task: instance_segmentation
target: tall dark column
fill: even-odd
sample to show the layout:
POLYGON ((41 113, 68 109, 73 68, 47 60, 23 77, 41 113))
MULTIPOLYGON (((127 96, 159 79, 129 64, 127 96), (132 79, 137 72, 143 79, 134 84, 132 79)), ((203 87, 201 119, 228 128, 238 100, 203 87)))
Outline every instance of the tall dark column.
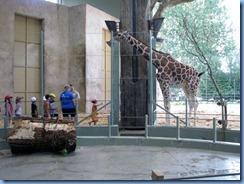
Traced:
MULTIPOLYGON (((121 108, 120 106, 121 114, 121 125, 123 128, 134 129, 143 129, 145 121, 145 115, 147 114, 148 104, 148 67, 147 69, 148 61, 144 57, 129 44, 126 42, 122 42, 121 45, 121 108)), ((129 30, 132 35, 146 43, 148 42, 147 30, 146 11, 148 0, 120 0, 121 14, 121 30, 129 30)))

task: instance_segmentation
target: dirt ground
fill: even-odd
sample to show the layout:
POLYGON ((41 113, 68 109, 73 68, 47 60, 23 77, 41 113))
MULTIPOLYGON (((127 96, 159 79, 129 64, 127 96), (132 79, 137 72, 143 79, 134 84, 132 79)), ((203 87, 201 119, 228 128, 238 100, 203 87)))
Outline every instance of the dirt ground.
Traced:
MULTIPOLYGON (((214 103, 208 102, 210 103, 199 104, 196 116, 196 124, 194 124, 194 120, 192 119, 190 120, 190 124, 188 124, 188 126, 197 127, 213 127, 213 118, 216 118, 216 122, 222 119, 222 115, 221 114, 222 110, 221 106, 216 105, 216 103, 214 103)), ((240 130, 240 104, 228 104, 227 107, 227 116, 228 124, 227 128, 235 130, 240 130)), ((175 115, 180 117, 184 122, 185 120, 185 105, 183 104, 177 104, 177 103, 171 105, 171 112, 175 115)), ((101 110, 98 116, 100 121, 96 124, 98 125, 107 125, 109 112, 101 110)), ((165 120, 165 113, 157 109, 157 120, 155 125, 159 126, 163 126, 166 125, 165 120)), ((176 126, 176 119, 171 116, 170 126, 176 126)), ((80 125, 88 125, 88 122, 92 121, 91 120, 91 118, 88 118, 88 119, 80 123, 80 125)), ((84 114, 84 113, 79 115, 79 120, 81 120, 85 117, 89 115, 90 114, 84 114)), ((223 126, 216 123, 217 127, 221 128, 223 126)), ((181 122, 180 126, 185 126, 185 124, 181 122)))
MULTIPOLYGON (((217 122, 217 121, 222 119, 222 108, 215 103, 208 102, 210 103, 199 104, 196 116, 196 124, 194 124, 194 122, 193 117, 190 121, 190 125, 189 123, 188 126, 203 127, 213 127, 213 118, 215 118, 217 122)), ((228 104, 227 107, 227 116, 228 124, 227 128, 235 130, 240 130, 240 104, 228 104)), ((171 112, 175 115, 179 116, 183 120, 185 121, 185 105, 178 104, 174 104, 170 106, 172 110, 171 112)), ((158 121, 158 125, 166 125, 164 115, 161 114, 162 118, 158 121)), ((176 121, 174 117, 172 120, 172 124, 170 125, 176 125, 176 121)), ((217 127, 222 127, 222 125, 217 124, 217 127)), ((185 124, 181 123, 182 127, 183 126, 185 124)), ((158 117, 160 116, 159 114, 158 117)))
MULTIPOLYGON (((216 103, 206 103, 202 104, 200 103, 198 107, 196 118, 196 124, 194 124, 194 120, 192 119, 188 122, 188 126, 195 127, 206 127, 210 128, 213 127, 213 118, 216 118, 216 122, 222 118, 221 112, 222 112, 221 106, 216 105, 216 103)), ((238 103, 234 104, 228 104, 227 107, 227 114, 228 124, 227 128, 229 129, 236 130, 240 130, 240 105, 241 104, 238 103)), ((185 104, 176 103, 175 104, 171 104, 171 111, 174 115, 179 116, 184 122, 185 120, 185 104)), ((105 110, 100 110, 98 116, 99 120, 97 124, 98 125, 107 125, 108 121, 109 111, 105 110)), ((157 110, 157 120, 155 124, 157 126, 164 126, 166 125, 165 118, 165 114, 162 110, 158 109, 157 110)), ((78 115, 79 126, 86 125, 91 121, 91 117, 88 118, 84 120, 84 118, 90 115, 91 114, 81 113, 78 115)), ((172 115, 171 117, 170 126, 176 126, 176 117, 175 119, 172 115)), ((0 127, 3 127, 3 121, 1 118, 0 123, 0 127)), ((223 126, 216 123, 217 127, 221 128, 223 126)), ((180 123, 181 127, 186 125, 184 123, 180 123)), ((93 124, 90 126, 94 126, 93 124)))

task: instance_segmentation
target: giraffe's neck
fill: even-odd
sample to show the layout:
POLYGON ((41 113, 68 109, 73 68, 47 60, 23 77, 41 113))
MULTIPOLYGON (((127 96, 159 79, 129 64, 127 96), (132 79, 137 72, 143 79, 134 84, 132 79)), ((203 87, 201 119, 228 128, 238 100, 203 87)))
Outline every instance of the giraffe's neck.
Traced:
MULTIPOLYGON (((126 37, 127 40, 129 44, 130 44, 143 55, 145 59, 149 60, 150 54, 150 50, 149 46, 144 43, 141 41, 132 36, 133 35, 128 34, 126 37)), ((161 59, 168 56, 170 54, 162 53, 164 52, 159 52, 153 49, 152 50, 152 63, 157 69, 159 66, 159 64, 158 59, 161 58, 161 59)))
POLYGON ((150 48, 144 43, 137 39, 131 35, 128 35, 126 38, 129 44, 131 44, 135 49, 139 51, 142 55, 143 56, 148 60, 149 60, 150 48))

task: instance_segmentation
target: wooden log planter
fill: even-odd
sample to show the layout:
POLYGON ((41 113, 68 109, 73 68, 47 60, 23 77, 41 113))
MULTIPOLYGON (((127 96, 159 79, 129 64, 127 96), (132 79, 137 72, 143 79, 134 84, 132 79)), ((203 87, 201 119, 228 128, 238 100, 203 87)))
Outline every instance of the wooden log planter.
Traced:
POLYGON ((47 151, 56 152, 60 152, 65 151, 65 153, 69 153, 75 150, 76 146, 76 137, 75 122, 70 120, 54 119, 47 119, 24 117, 18 118, 13 119, 14 126, 10 130, 8 134, 6 139, 10 146, 12 154, 23 153, 30 153, 47 151))

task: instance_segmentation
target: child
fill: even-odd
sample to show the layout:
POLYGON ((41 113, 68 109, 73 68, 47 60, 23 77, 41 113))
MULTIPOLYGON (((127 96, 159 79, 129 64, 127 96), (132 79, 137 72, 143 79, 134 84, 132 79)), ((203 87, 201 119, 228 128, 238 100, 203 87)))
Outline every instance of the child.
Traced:
POLYGON ((45 96, 46 101, 45 99, 44 104, 44 117, 49 119, 50 117, 51 119, 50 112, 50 100, 49 102, 50 98, 50 96, 51 95, 47 94, 45 96))
POLYGON ((8 95, 6 96, 5 97, 5 116, 7 116, 8 114, 9 120, 9 125, 10 127, 10 123, 12 120, 13 114, 13 110, 12 101, 11 101, 13 97, 8 95))
POLYGON ((50 95, 50 112, 51 118, 56 117, 58 117, 58 109, 55 103, 55 101, 56 95, 52 93, 50 95))
POLYGON ((36 102, 36 97, 32 97, 31 100, 32 104, 31 105, 31 113, 32 117, 37 118, 38 118, 38 114, 36 102))
POLYGON ((21 97, 17 96, 16 99, 16 105, 15 112, 15 116, 21 116, 22 114, 22 104, 21 99, 25 97, 21 97))
POLYGON ((93 112, 97 111, 97 107, 101 105, 102 105, 102 103, 98 104, 97 103, 98 100, 95 98, 94 97, 91 101, 92 105, 93 103, 92 108, 92 112, 93 113, 92 117, 92 121, 88 123, 90 126, 92 122, 93 122, 95 126, 98 121, 98 116, 97 118, 98 113, 95 113, 93 112))

